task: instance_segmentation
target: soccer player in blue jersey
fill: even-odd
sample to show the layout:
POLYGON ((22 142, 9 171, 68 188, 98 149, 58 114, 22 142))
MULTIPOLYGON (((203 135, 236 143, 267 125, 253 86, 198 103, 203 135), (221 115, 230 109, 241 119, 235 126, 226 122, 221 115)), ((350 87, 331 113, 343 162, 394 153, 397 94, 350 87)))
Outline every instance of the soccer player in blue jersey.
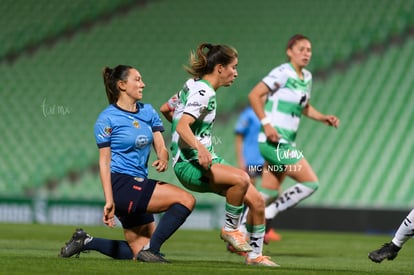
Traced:
POLYGON ((132 255, 134 259, 146 262, 167 262, 160 253, 161 246, 185 221, 192 211, 195 203, 195 198, 189 193, 174 185, 148 178, 148 160, 152 145, 158 158, 151 164, 159 173, 167 170, 169 155, 161 133, 164 129, 160 117, 150 104, 140 103, 145 85, 138 70, 130 66, 119 65, 114 68, 104 68, 103 75, 107 97, 110 105, 101 112, 95 124, 94 131, 99 153, 100 176, 105 198, 103 221, 109 227, 115 226, 115 214, 122 225, 126 242, 94 238, 82 230, 77 230, 71 239, 61 251, 61 257, 68 257, 85 250, 96 250, 115 258, 124 258, 132 255), (153 213, 164 213, 156 228, 153 213), (129 252, 125 243, 129 244, 129 252), (111 252, 109 248, 116 249, 111 252))
POLYGON ((201 193, 210 192, 226 197, 224 225, 220 235, 223 240, 230 244, 239 252, 247 252, 246 263, 250 265, 279 266, 267 257, 262 255, 263 241, 265 228, 264 223, 264 201, 260 194, 250 182, 250 178, 245 171, 231 166, 214 151, 212 128, 216 115, 216 91, 221 87, 230 86, 237 76, 238 53, 234 48, 224 45, 215 45, 204 43, 197 48, 196 53, 191 53, 189 66, 186 71, 194 78, 187 81, 183 88, 178 94, 179 101, 172 115, 172 141, 171 150, 173 154, 173 163, 175 174, 182 184, 190 190, 201 193), (249 241, 245 240, 244 234, 237 229, 244 206, 244 202, 250 209, 247 219, 247 230, 249 234, 249 241))
POLYGON ((237 160, 238 167, 245 170, 249 175, 251 179, 252 184, 255 184, 256 178, 260 176, 262 171, 263 167, 264 160, 259 150, 257 138, 260 131, 261 125, 259 120, 250 105, 241 112, 239 116, 234 129, 235 137, 235 145, 237 160))
POLYGON ((262 128, 258 138, 260 151, 266 162, 264 166, 261 191, 268 205, 266 209, 266 217, 267 229, 271 228, 269 223, 277 214, 294 206, 314 193, 319 187, 318 178, 310 165, 304 156, 302 151, 296 147, 295 141, 302 115, 336 128, 339 126, 339 119, 333 115, 326 115, 320 112, 310 104, 310 100, 312 84, 312 74, 305 67, 309 64, 312 55, 311 42, 305 35, 297 34, 290 38, 285 49, 289 61, 274 68, 255 86, 249 94, 250 103, 261 122, 262 128), (297 183, 279 194, 278 190, 287 176, 293 178, 297 183))

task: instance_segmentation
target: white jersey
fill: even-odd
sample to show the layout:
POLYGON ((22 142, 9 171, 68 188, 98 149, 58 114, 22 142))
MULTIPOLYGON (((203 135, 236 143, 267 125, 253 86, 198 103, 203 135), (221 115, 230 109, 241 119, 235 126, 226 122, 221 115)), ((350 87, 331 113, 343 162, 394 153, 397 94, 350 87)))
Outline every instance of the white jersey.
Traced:
POLYGON ((179 101, 174 112, 172 124, 172 140, 171 149, 173 156, 173 166, 179 158, 184 161, 196 160, 198 155, 196 150, 190 148, 185 142, 181 140, 176 130, 176 125, 183 114, 188 114, 195 118, 195 122, 191 126, 194 135, 210 152, 215 159, 215 156, 212 142, 211 131, 216 115, 216 93, 210 83, 204 80, 196 80, 190 79, 185 84, 182 90, 178 93, 179 97, 179 101))
MULTIPOLYGON (((271 91, 269 94, 265 107, 265 114, 270 120, 272 125, 278 132, 281 137, 280 142, 283 143, 289 143, 293 145, 296 137, 303 109, 309 102, 312 84, 312 75, 307 69, 302 69, 303 76, 303 80, 299 78, 291 63, 285 63, 275 68, 266 76, 261 80, 267 85, 271 91)), ((262 129, 259 135, 259 142, 266 142, 266 137, 262 129)))

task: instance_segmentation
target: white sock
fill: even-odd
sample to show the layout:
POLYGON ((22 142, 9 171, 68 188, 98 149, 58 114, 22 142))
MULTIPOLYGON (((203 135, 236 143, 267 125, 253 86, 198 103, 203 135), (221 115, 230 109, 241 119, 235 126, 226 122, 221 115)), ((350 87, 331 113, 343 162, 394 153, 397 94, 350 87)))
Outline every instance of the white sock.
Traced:
POLYGON ((298 183, 293 186, 289 188, 281 194, 278 198, 265 208, 265 219, 273 219, 278 213, 286 210, 294 206, 304 199, 311 195, 316 190, 299 183, 298 183))
POLYGON ((403 244, 414 235, 414 208, 407 216, 401 224, 394 237, 392 241, 393 243, 399 247, 402 247, 403 244))
POLYGON ((240 221, 244 206, 243 205, 237 206, 232 205, 226 202, 225 207, 225 219, 224 230, 227 231, 233 231, 238 229, 240 221))
POLYGON ((264 224, 262 225, 254 226, 250 226, 248 230, 248 231, 252 231, 254 232, 249 232, 249 244, 252 248, 252 252, 248 252, 248 257, 251 259, 255 259, 260 256, 262 256, 263 244, 265 232, 265 228, 264 224))
POLYGON ((149 242, 141 249, 144 250, 148 250, 150 247, 150 242, 149 242))
POLYGON ((247 206, 246 205, 242 215, 240 219, 240 223, 238 229, 241 232, 246 236, 248 235, 246 227, 247 215, 249 211, 249 207, 247 206))

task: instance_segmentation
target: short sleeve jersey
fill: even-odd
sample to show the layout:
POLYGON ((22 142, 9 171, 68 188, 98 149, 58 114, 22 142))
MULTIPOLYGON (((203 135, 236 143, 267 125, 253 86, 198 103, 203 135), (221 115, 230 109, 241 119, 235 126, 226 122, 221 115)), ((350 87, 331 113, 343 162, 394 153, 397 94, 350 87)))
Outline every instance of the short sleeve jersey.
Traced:
POLYGON ((260 121, 251 107, 249 106, 243 110, 238 119, 235 126, 235 133, 243 136, 243 156, 247 166, 252 165, 263 165, 264 161, 259 149, 258 142, 258 135, 260 131, 261 127, 260 121))
POLYGON ((174 94, 169 100, 168 98, 167 105, 170 111, 174 111, 177 105, 178 105, 179 99, 179 93, 176 94, 174 94))
POLYGON ((153 141, 153 132, 160 131, 164 131, 163 125, 159 116, 153 107, 149 104, 137 103, 137 112, 129 112, 121 109, 114 104, 110 105, 99 115, 94 127, 94 132, 96 141, 98 148, 111 147, 111 172, 116 172, 138 177, 148 178, 148 167, 147 165, 153 141))
POLYGON ((213 158, 217 157, 214 152, 211 131, 216 115, 216 93, 210 83, 204 80, 195 80, 190 79, 186 83, 183 88, 179 93, 179 102, 174 112, 172 124, 172 141, 171 148, 173 156, 173 161, 174 165, 179 159, 186 161, 196 160, 198 155, 196 150, 190 148, 185 142, 181 140, 176 130, 177 123, 184 113, 194 117, 195 121, 191 126, 191 129, 196 138, 209 150, 213 158))
MULTIPOLYGON (((170 111, 174 111, 179 103, 181 90, 175 94, 170 98, 168 99, 167 104, 168 107, 170 111)), ((193 79, 188 79, 185 84, 184 86, 189 87, 196 81, 193 79)))
MULTIPOLYGON (((305 69, 302 70, 303 74, 303 79, 299 78, 291 63, 285 63, 273 69, 268 75, 264 77, 262 81, 269 87, 270 91, 265 107, 265 114, 270 120, 273 127, 275 127, 281 137, 280 142, 283 143, 289 143, 293 145, 296 138, 303 109, 308 103, 311 95, 312 79, 311 73, 305 69)), ((266 142, 266 137, 262 129, 259 135, 259 142, 266 142)))

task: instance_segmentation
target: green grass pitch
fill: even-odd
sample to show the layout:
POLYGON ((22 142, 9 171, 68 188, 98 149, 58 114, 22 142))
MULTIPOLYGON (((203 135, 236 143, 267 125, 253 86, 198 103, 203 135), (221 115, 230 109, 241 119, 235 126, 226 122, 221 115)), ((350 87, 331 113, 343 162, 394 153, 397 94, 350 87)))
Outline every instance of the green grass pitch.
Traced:
MULTIPOLYGON (((348 233, 297 231, 281 230, 282 241, 272 243, 264 247, 264 254, 272 257, 282 267, 276 268, 249 266, 244 265, 242 257, 230 253, 226 251, 224 242, 219 239, 219 230, 204 231, 196 230, 179 230, 164 244, 162 251, 171 264, 157 264, 123 260, 113 260, 94 251, 87 253, 81 253, 80 258, 57 258, 58 251, 70 237, 76 226, 37 225, 27 224, 0 224, 0 274, 138 274, 271 274, 330 274, 414 274, 414 250, 410 240, 401 251, 395 261, 384 261, 380 264, 373 263, 367 257, 367 253, 392 239, 390 235, 371 235, 348 233)), ((85 230, 93 236, 116 239, 123 239, 122 228, 109 229, 103 226, 83 226, 85 230)))

